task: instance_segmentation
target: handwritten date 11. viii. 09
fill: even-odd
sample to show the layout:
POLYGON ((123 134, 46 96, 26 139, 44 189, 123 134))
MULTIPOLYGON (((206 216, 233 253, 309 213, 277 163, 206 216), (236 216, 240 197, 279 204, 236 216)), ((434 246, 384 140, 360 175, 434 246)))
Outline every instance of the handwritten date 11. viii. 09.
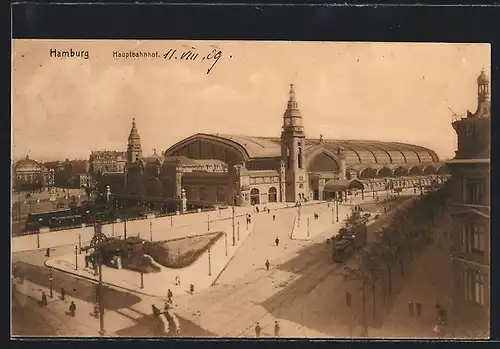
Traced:
POLYGON ((207 71, 208 75, 214 67, 222 56, 222 52, 219 48, 215 48, 207 54, 205 54, 196 51, 198 50, 194 47, 190 47, 188 50, 184 50, 170 49, 165 53, 163 54, 163 58, 167 60, 173 60, 196 61, 209 61, 213 62, 209 69, 207 71))

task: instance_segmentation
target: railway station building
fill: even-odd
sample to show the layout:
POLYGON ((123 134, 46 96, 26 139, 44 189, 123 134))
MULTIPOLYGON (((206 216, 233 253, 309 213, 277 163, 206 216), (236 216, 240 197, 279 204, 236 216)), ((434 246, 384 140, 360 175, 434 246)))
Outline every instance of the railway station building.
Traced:
POLYGON ((140 138, 135 119, 128 139, 126 166, 123 175, 113 174, 115 183, 113 191, 122 191, 131 196, 148 197, 180 198, 184 195, 190 201, 245 205, 279 202, 301 202, 311 200, 326 200, 345 196, 350 191, 374 192, 391 188, 421 186, 444 180, 448 175, 447 168, 433 150, 424 147, 406 143, 363 140, 336 140, 307 137, 296 97, 294 85, 290 85, 288 102, 284 112, 280 137, 264 137, 240 135, 197 133, 176 143, 160 154, 143 156, 140 138))

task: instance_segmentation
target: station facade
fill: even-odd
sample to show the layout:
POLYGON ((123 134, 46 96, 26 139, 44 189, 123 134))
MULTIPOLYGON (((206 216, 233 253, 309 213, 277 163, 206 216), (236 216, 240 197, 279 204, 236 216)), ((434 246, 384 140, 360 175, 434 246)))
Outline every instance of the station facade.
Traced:
POLYGON ((280 137, 261 137, 238 135, 197 133, 171 146, 160 155, 155 153, 151 156, 143 156, 139 133, 134 119, 128 141, 127 160, 123 175, 113 174, 115 184, 112 192, 120 191, 139 197, 153 196, 157 197, 180 198, 184 194, 188 200, 195 201, 243 205, 262 204, 273 202, 301 202, 309 200, 326 200, 352 189, 372 192, 392 188, 425 185, 447 176, 447 170, 434 151, 420 146, 404 143, 361 140, 336 140, 307 138, 293 85, 291 84, 287 106, 283 115, 283 122, 280 137))

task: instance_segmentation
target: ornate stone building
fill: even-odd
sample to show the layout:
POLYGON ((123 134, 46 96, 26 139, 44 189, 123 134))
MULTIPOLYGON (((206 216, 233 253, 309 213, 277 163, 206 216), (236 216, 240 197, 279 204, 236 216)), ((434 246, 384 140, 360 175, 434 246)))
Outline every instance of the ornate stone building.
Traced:
POLYGON ((54 169, 48 169, 37 161, 31 159, 26 154, 26 158, 15 163, 13 167, 13 188, 18 191, 23 190, 31 190, 40 189, 46 187, 50 187, 54 186, 54 169))
POLYGON ((175 144, 164 152, 165 159, 172 157, 182 157, 191 161, 211 161, 218 160, 227 165, 227 173, 219 177, 217 186, 207 174, 202 177, 207 181, 190 182, 190 175, 180 169, 180 185, 189 193, 187 197, 195 200, 205 196, 204 192, 210 192, 209 198, 217 197, 216 192, 223 192, 227 202, 231 203, 235 196, 239 205, 266 203, 276 201, 286 201, 291 202, 331 198, 337 192, 352 188, 363 190, 376 191, 390 187, 423 185, 429 184, 439 176, 447 174, 446 167, 442 164, 434 151, 420 146, 403 143, 361 140, 331 140, 306 138, 303 117, 300 113, 293 84, 291 84, 287 106, 283 116, 283 123, 280 138, 219 134, 208 134, 198 133, 175 144))
POLYGON ((489 80, 483 69, 477 81, 478 105, 475 114, 468 111, 466 117, 456 119, 452 124, 458 136, 458 147, 455 158, 448 163, 452 176, 453 193, 451 203, 451 215, 453 227, 452 231, 454 244, 453 262, 454 296, 454 308, 457 326, 471 336, 479 336, 488 334, 490 314, 490 211, 490 149, 491 113, 489 95, 489 80))
POLYGON ((100 179, 101 185, 111 185, 113 192, 139 198, 180 198, 184 189, 187 200, 194 201, 232 204, 236 200, 237 205, 260 204, 271 202, 295 202, 309 200, 329 199, 341 192, 345 195, 352 189, 374 192, 382 189, 430 184, 441 175, 445 176, 447 172, 434 151, 420 146, 402 143, 360 140, 331 140, 306 138, 305 129, 293 86, 291 85, 286 109, 284 113, 280 138, 198 133, 175 144, 160 155, 156 153, 147 157, 143 156, 139 132, 134 118, 128 141, 124 173, 108 173, 100 179))
POLYGON ((101 173, 109 172, 118 173, 123 173, 124 171, 127 160, 125 152, 117 151, 102 150, 100 151, 92 151, 89 157, 88 163, 89 165, 88 171, 94 174, 101 173))
POLYGON ((447 175, 446 169, 434 151, 420 146, 403 143, 359 140, 334 140, 306 138, 304 125, 295 94, 294 85, 290 86, 288 103, 284 113, 280 138, 198 133, 175 144, 160 155, 156 153, 147 157, 143 156, 140 137, 134 118, 128 141, 124 173, 108 173, 101 177, 101 185, 111 185, 114 194, 126 193, 129 197, 156 199, 169 198, 180 198, 184 189, 187 200, 194 201, 231 204, 236 200, 237 205, 262 204, 270 202, 316 200, 333 198, 341 192, 346 196, 349 189, 357 189, 373 192, 384 189, 408 186, 418 186, 429 184, 441 175, 447 175))

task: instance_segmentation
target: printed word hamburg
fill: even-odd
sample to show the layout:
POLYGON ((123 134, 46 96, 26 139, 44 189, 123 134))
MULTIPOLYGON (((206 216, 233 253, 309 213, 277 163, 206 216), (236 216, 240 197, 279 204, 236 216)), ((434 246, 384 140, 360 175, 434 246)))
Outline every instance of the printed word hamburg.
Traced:
POLYGON ((78 58, 89 59, 89 51, 79 51, 71 49, 69 50, 63 50, 51 49, 50 52, 50 57, 53 58, 78 58))
POLYGON ((152 52, 132 51, 125 52, 113 51, 113 58, 126 58, 124 59, 131 58, 159 58, 160 56, 159 52, 158 51, 152 52))

